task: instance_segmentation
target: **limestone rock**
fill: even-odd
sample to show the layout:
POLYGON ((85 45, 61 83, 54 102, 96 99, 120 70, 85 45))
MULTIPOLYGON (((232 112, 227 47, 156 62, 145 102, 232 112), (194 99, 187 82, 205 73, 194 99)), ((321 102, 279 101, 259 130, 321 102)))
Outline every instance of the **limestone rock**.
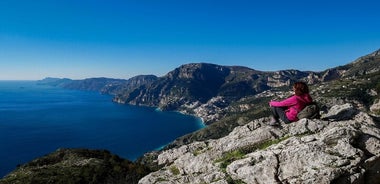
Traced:
POLYGON ((323 116, 322 115, 322 119, 328 119, 337 121, 338 120, 344 120, 351 119, 357 112, 358 111, 354 108, 352 104, 348 103, 341 105, 336 105, 332 107, 331 108, 328 113, 323 116))
POLYGON ((263 118, 252 121, 244 125, 236 127, 231 133, 224 137, 217 139, 197 142, 164 151, 158 157, 158 162, 164 167, 142 178, 138 183, 237 183, 241 182, 249 184, 268 183, 362 183, 370 181, 379 184, 380 172, 380 133, 379 124, 367 114, 356 110, 351 104, 345 104, 331 109, 328 114, 331 119, 325 120, 315 120, 303 119, 296 122, 275 127, 266 125, 268 118, 263 118))
POLYGON ((380 113, 380 99, 377 99, 374 104, 370 107, 370 110, 375 113, 380 113))

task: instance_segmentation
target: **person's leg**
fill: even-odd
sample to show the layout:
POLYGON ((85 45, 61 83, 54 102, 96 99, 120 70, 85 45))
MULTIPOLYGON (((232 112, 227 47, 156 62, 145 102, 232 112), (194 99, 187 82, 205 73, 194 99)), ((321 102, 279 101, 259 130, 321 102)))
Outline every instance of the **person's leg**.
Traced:
POLYGON ((272 114, 273 118, 277 120, 279 119, 279 113, 278 115, 277 108, 279 107, 270 107, 272 114))
POLYGON ((273 126, 278 125, 279 125, 279 115, 276 109, 278 108, 276 107, 270 107, 272 115, 270 120, 268 124, 273 126))
POLYGON ((272 114, 274 119, 277 121, 280 119, 283 121, 285 122, 283 123, 290 123, 290 122, 286 116, 285 109, 286 108, 278 107, 271 107, 272 114))
POLYGON ((280 107, 276 107, 275 109, 279 117, 283 122, 287 124, 291 122, 290 121, 287 117, 285 112, 285 108, 280 107))

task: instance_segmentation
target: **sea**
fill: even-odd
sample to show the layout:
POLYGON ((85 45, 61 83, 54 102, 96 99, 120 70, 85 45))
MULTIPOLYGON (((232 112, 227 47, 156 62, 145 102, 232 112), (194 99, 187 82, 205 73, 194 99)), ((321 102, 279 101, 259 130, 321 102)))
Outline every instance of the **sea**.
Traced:
POLYGON ((34 159, 51 153, 60 148, 73 148, 106 149, 119 156, 133 161, 147 152, 159 149, 181 136, 203 128, 204 125, 200 118, 175 112, 163 112, 151 107, 145 107, 113 103, 112 96, 88 91, 70 90, 44 85, 38 85, 36 81, 0 81, 0 178, 16 168, 19 164, 24 164, 34 159))

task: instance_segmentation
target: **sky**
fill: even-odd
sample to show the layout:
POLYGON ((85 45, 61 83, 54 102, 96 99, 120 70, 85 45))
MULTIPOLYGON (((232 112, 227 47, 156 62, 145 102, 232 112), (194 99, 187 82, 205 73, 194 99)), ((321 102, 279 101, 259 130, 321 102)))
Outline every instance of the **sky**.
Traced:
POLYGON ((127 0, 0 0, 0 80, 37 80, 46 77, 63 77, 75 79, 81 79, 93 77, 105 77, 126 79, 141 74, 151 74, 162 76, 183 64, 203 62, 229 66, 236 65, 264 71, 274 71, 288 69, 295 69, 305 71, 320 71, 349 63, 380 48, 380 14, 378 10, 380 1, 370 0, 352 1, 316 0, 259 0, 127 0))

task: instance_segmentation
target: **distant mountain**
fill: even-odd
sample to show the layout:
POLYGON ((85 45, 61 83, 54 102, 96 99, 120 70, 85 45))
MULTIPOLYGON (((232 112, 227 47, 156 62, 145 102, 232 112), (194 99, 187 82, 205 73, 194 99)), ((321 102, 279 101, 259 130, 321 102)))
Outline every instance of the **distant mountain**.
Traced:
POLYGON ((68 89, 84 90, 93 91, 100 91, 107 85, 120 85, 125 82, 127 81, 122 79, 101 78, 90 78, 82 80, 73 80, 65 78, 61 79, 62 78, 53 78, 49 77, 39 81, 38 80, 38 84, 43 85, 49 85, 56 86, 68 89))
POLYGON ((346 70, 342 75, 342 77, 359 77, 365 75, 372 74, 380 71, 379 62, 380 64, 380 49, 378 50, 365 56, 359 58, 353 62, 342 67, 347 69, 346 70))
POLYGON ((60 87, 64 87, 65 85, 70 83, 74 81, 73 80, 66 78, 56 78, 48 77, 38 81, 37 84, 42 85, 47 85, 60 87))
POLYGON ((379 66, 380 58, 380 50, 377 50, 377 51, 361 57, 350 63, 342 66, 340 66, 325 70, 322 74, 323 81, 327 81, 332 80, 344 78, 350 78, 360 77, 364 75, 368 75, 369 74, 378 72, 380 70, 379 66))
POLYGON ((123 82, 121 83, 113 83, 109 82, 105 84, 103 88, 100 90, 102 93, 113 94, 113 95, 125 93, 129 93, 137 88, 139 88, 146 85, 150 85, 153 82, 157 80, 157 77, 153 75, 138 75, 127 80, 123 80, 123 82))
POLYGON ((140 75, 131 78, 127 80, 123 79, 101 78, 89 78, 81 80, 73 80, 65 78, 61 79, 62 78, 53 78, 49 77, 42 80, 38 81, 38 84, 43 85, 48 85, 61 87, 67 89, 83 90, 92 91, 98 91, 102 93, 109 94, 115 94, 124 93, 141 86, 147 84, 149 84, 157 79, 157 77, 153 75, 140 75))

